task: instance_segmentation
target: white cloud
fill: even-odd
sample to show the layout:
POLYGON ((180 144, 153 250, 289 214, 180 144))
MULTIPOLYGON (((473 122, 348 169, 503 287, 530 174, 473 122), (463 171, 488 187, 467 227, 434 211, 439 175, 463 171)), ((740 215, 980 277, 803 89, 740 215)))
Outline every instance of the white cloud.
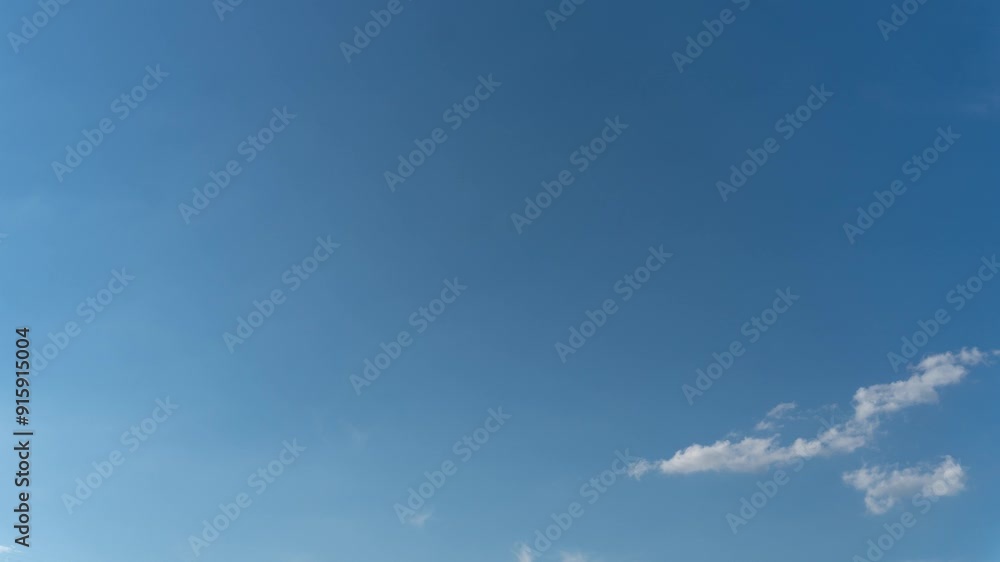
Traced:
POLYGON ((432 515, 432 511, 427 511, 414 515, 408 519, 408 523, 416 527, 423 527, 426 522, 430 519, 432 515))
POLYGON ((4 554, 14 552, 14 549, 11 547, 0 545, 0 554, 4 554))
POLYGON ((977 349, 964 349, 957 353, 947 353, 926 357, 914 369, 917 373, 905 380, 862 388, 855 393, 854 400, 856 418, 863 420, 882 413, 891 413, 913 405, 938 402, 937 387, 955 384, 961 381, 968 372, 967 367, 977 365, 985 361, 990 354, 981 352, 977 349))
POLYGON ((852 421, 845 424, 831 427, 819 433, 815 439, 798 438, 788 446, 777 445, 777 436, 763 438, 747 437, 737 442, 723 440, 707 446, 696 444, 675 453, 670 459, 651 462, 643 460, 631 467, 630 474, 637 477, 654 468, 665 474, 685 474, 710 471, 719 472, 752 472, 766 469, 772 465, 789 463, 799 458, 806 459, 817 456, 851 452, 865 444, 871 429, 852 421))
MULTIPOLYGON (((938 398, 937 387, 958 383, 968 373, 968 367, 983 363, 989 355, 976 349, 964 349, 957 353, 946 353, 930 356, 911 368, 916 372, 909 379, 857 389, 854 398, 854 416, 846 422, 831 426, 817 434, 814 439, 798 438, 789 445, 779 445, 777 435, 766 437, 747 437, 739 441, 721 440, 709 445, 695 444, 677 452, 669 459, 652 461, 642 460, 630 466, 630 474, 637 478, 654 469, 664 474, 685 474, 701 472, 750 472, 764 470, 773 465, 787 464, 796 459, 850 453, 870 442, 883 414, 889 414, 910 406, 936 402, 938 398)), ((783 403, 771 411, 768 416, 777 411, 779 415, 791 410, 783 403)))
POLYGON ((755 428, 756 430, 761 431, 772 430, 777 428, 777 422, 786 417, 788 413, 797 408, 797 404, 793 402, 783 403, 776 406, 765 416, 765 419, 758 423, 755 428))
POLYGON ((517 549, 515 553, 516 554, 517 562, 534 562, 534 554, 530 547, 526 544, 522 543, 516 547, 517 549))
POLYGON ((955 496, 965 488, 966 475, 962 466, 948 455, 937 467, 917 467, 888 470, 884 467, 866 467, 843 475, 844 481, 856 489, 865 492, 865 505, 870 513, 883 514, 899 502, 919 493, 928 496, 955 496))
POLYGON ((581 553, 561 552, 561 562, 588 562, 588 559, 581 553))

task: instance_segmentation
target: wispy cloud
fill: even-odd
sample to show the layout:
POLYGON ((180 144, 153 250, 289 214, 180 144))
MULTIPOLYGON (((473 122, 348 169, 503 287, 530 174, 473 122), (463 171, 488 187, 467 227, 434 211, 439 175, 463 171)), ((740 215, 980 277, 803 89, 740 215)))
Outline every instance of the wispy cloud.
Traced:
POLYGON ((854 396, 856 419, 863 420, 881 414, 894 412, 913 405, 938 402, 937 388, 958 383, 964 378, 968 371, 967 367, 981 364, 991 355, 974 349, 964 349, 957 353, 946 353, 927 357, 914 368, 916 374, 905 380, 862 388, 857 391, 854 396))
MULTIPOLYGON (((996 352, 986 353, 973 348, 930 356, 911 368, 915 373, 906 380, 860 388, 854 394, 854 416, 846 422, 829 427, 812 439, 798 438, 788 445, 780 445, 777 434, 766 437, 746 437, 739 441, 721 440, 709 445, 695 444, 676 452, 670 459, 637 461, 630 469, 630 474, 638 478, 653 469, 667 475, 706 472, 752 472, 802 459, 852 452, 870 442, 882 416, 893 413, 910 406, 938 402, 937 388, 962 381, 971 366, 979 365, 996 352)), ((788 411, 786 405, 778 405, 779 412, 788 411)))
POLYGON ((793 402, 789 402, 780 404, 771 409, 761 422, 756 425, 755 429, 759 431, 773 430, 779 426, 778 422, 786 417, 786 415, 797 408, 797 404, 793 402))
POLYGON ((856 489, 865 492, 865 504, 868 511, 874 514, 882 514, 889 510, 900 501, 919 493, 928 496, 955 496, 965 488, 966 474, 962 466, 948 455, 939 465, 933 467, 925 466, 890 470, 885 467, 866 467, 843 475, 844 481, 856 489))
POLYGON ((406 521, 411 525, 419 528, 424 526, 427 521, 431 518, 433 514, 432 511, 425 511, 412 516, 406 521))

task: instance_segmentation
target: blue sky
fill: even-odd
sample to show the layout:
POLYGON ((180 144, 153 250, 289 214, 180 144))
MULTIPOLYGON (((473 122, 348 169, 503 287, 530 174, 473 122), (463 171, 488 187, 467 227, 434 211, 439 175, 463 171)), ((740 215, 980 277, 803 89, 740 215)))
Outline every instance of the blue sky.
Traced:
POLYGON ((928 0, 891 30, 893 2, 796 3, 760 0, 622 3, 365 1, 221 4, 203 0, 185 3, 9 3, 0 8, 10 48, 4 51, 4 200, 0 220, 5 325, 32 329, 32 461, 30 549, 2 539, 6 559, 47 561, 339 561, 653 562, 667 560, 875 560, 881 538, 884 560, 986 562, 999 557, 997 415, 1000 283, 991 264, 997 253, 997 6, 928 0), (34 32, 24 20, 47 8, 54 14, 34 32), (548 547, 535 535, 562 521, 548 547), (731 167, 752 170, 740 185, 731 167))

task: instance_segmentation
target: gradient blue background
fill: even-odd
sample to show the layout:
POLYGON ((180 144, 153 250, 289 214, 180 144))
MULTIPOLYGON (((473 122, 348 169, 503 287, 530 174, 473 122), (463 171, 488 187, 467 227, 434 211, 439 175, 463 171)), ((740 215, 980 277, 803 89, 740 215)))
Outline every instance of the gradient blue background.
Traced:
MULTIPOLYGON (((108 281, 112 269, 125 267, 137 279, 33 381, 33 547, 11 561, 192 561, 187 538, 246 486, 246 478, 295 437, 309 449, 200 558, 288 562, 514 560, 510 549, 578 498, 580 484, 610 466, 617 449, 652 458, 749 429, 777 402, 847 406, 856 388, 896 380, 885 355, 944 303, 946 292, 976 272, 980 257, 998 252, 997 5, 930 0, 886 43, 875 24, 891 11, 891 1, 797 2, 755 0, 700 58, 679 74, 670 57, 730 2, 586 2, 555 32, 544 19, 549 2, 410 2, 350 65, 339 50, 384 2, 245 2, 221 23, 208 0, 184 3, 92 3, 73 1, 18 54, 3 51, 3 200, 0 218, 4 326, 31 325, 36 350, 108 281), (431 500, 433 515, 422 528, 399 524, 391 506, 452 455, 451 446, 499 406, 514 416, 431 500), (470 288, 373 386, 357 397, 347 379, 455 276, 470 288), (836 95, 739 193, 723 204, 714 185, 821 83, 836 95), (930 144, 941 126, 952 126, 963 138, 853 246, 841 226, 900 174, 901 163, 930 144), (327 234, 343 246, 232 356, 220 337, 327 234), (650 244, 675 255, 581 350, 562 365, 552 347, 642 261, 650 244), (787 286, 802 299, 692 407, 679 389, 787 286), (110 112, 109 105, 157 63, 171 75, 64 183, 57 182, 49 164, 110 112), (615 115, 631 128, 520 236, 509 217, 615 115), (381 175, 441 122, 441 114, 491 72, 503 86, 394 194, 381 175), (185 225, 176 208, 236 154, 237 145, 284 105, 299 117, 200 215, 185 225), (71 516, 59 498, 120 444, 118 437, 168 395, 181 408, 71 516)), ((915 463, 950 453, 969 470, 969 491, 941 501, 891 553, 892 560, 991 561, 1000 555, 996 511, 1000 498, 996 367, 982 367, 934 406, 917 407, 883 427, 889 434, 855 455, 811 461, 738 536, 723 519, 767 474, 643 478, 616 483, 543 558, 574 550, 610 561, 849 560, 899 512, 873 517, 839 475, 864 463, 915 463)), ((925 352, 997 347, 1000 281, 993 281, 930 342, 925 352)), ((16 31, 38 5, 20 1, 0 7, 4 31, 16 31)), ((816 424, 804 423, 786 436, 813 435, 816 424)))

